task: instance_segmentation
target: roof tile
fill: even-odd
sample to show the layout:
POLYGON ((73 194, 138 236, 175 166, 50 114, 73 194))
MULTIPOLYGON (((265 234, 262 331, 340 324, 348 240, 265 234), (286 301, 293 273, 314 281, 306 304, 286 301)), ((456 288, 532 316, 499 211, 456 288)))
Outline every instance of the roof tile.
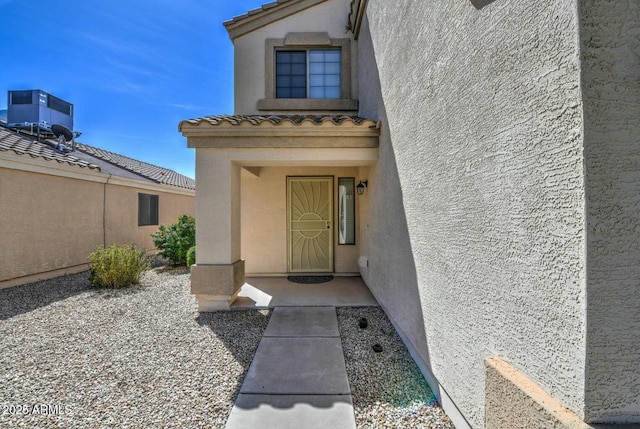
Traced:
POLYGON ((14 131, 0 127, 0 152, 11 151, 19 155, 27 154, 34 158, 39 158, 49 161, 54 160, 61 163, 66 163, 70 165, 100 171, 100 167, 82 159, 82 154, 89 155, 136 174, 156 183, 190 189, 195 189, 195 180, 169 169, 157 166, 82 143, 76 142, 74 152, 63 154, 54 149, 56 142, 52 140, 47 140, 39 142, 31 136, 20 134, 14 131))
POLYGON ((202 123, 207 123, 211 125, 219 125, 226 122, 232 125, 240 125, 243 123, 248 123, 252 125, 260 125, 266 122, 276 126, 288 122, 295 125, 300 125, 306 122, 315 125, 320 125, 326 122, 331 122, 336 125, 340 125, 346 122, 350 122, 356 125, 361 125, 372 120, 356 116, 342 115, 218 115, 216 116, 210 116, 199 118, 186 120, 181 123, 188 123, 192 125, 198 125, 202 123))
POLYGON ((235 16, 229 20, 224 22, 224 25, 227 25, 241 21, 249 17, 263 12, 267 10, 277 6, 282 3, 285 3, 292 0, 280 0, 268 3, 267 3, 258 8, 252 9, 243 14, 235 16))
POLYGON ((195 180, 169 169, 161 167, 95 147, 81 143, 76 143, 76 150, 78 151, 110 163, 146 178, 157 183, 169 185, 189 189, 195 189, 195 180))
POLYGON ((18 155, 23 155, 27 154, 34 158, 41 158, 47 161, 54 160, 61 163, 66 163, 70 165, 100 171, 99 167, 95 165, 71 155, 67 154, 63 154, 57 151, 51 146, 47 144, 40 143, 33 139, 27 136, 23 136, 7 129, 0 127, 0 151, 12 151, 18 155))

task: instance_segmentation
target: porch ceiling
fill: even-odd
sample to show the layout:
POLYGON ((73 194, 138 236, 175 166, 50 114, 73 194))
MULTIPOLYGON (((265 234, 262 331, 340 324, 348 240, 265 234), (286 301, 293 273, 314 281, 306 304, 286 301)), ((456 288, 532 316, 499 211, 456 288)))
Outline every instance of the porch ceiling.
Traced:
POLYGON ((194 148, 306 148, 310 149, 333 148, 377 148, 379 143, 380 123, 373 120, 355 116, 321 115, 224 115, 206 117, 182 121, 179 125, 179 130, 188 140, 188 146, 194 148))

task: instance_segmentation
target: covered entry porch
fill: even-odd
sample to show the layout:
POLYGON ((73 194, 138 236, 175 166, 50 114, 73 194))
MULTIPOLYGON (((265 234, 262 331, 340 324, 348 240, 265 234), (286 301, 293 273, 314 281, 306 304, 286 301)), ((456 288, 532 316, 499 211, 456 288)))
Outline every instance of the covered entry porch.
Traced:
POLYGON ((340 234, 340 195, 346 195, 343 187, 367 180, 368 168, 377 161, 379 126, 375 121, 349 116, 247 116, 238 115, 209 117, 181 122, 180 131, 188 138, 188 146, 196 149, 196 265, 192 267, 191 290, 197 299, 199 311, 212 311, 229 309, 245 283, 245 277, 285 276, 291 273, 317 273, 343 275, 358 275, 358 225, 366 215, 356 201, 353 213, 355 225, 354 239, 347 244, 340 234))
POLYGON ((325 283, 311 284, 298 284, 290 281, 285 277, 247 277, 231 307, 233 309, 262 309, 293 306, 321 306, 344 307, 378 306, 377 302, 361 278, 350 276, 336 276, 331 280, 325 283))

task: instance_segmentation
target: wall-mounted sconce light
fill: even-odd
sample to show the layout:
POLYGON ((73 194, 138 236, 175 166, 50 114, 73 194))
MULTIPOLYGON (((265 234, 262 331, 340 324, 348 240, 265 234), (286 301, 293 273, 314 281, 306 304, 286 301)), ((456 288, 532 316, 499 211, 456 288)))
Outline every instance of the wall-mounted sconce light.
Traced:
POLYGON ((359 195, 363 195, 365 190, 368 186, 368 180, 363 181, 361 180, 359 184, 356 186, 357 194, 359 195))

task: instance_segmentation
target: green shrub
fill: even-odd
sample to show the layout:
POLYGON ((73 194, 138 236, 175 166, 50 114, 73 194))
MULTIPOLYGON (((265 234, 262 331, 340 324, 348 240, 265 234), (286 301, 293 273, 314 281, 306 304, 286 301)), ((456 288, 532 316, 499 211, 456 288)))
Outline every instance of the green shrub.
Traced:
POLYGON ((196 248, 197 247, 193 246, 187 251, 186 259, 187 263, 187 267, 189 267, 194 264, 195 264, 196 256, 196 248))
POLYGON ((91 274, 91 281, 94 285, 102 287, 119 288, 139 283, 141 274, 149 267, 149 263, 145 255, 145 251, 132 245, 122 245, 114 244, 105 248, 98 246, 95 251, 89 254, 91 274))
POLYGON ((189 249, 195 245, 195 220, 193 216, 184 214, 180 216, 178 221, 168 226, 161 225, 158 231, 152 235, 155 246, 161 251, 160 254, 170 260, 173 265, 183 265, 187 263, 186 257, 189 249))

